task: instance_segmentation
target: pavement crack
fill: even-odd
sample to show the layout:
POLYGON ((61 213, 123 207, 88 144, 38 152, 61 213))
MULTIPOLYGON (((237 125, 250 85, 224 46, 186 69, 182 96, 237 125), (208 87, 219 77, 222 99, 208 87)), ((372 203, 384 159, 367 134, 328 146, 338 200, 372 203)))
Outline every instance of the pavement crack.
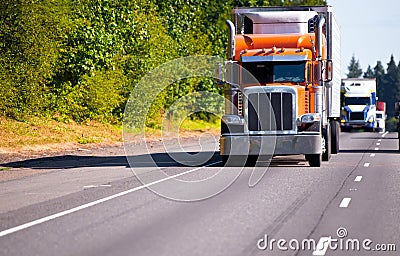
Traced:
POLYGON ((274 237, 289 219, 304 205, 309 198, 310 198, 311 194, 310 189, 306 192, 297 197, 295 201, 284 211, 276 218, 274 220, 271 225, 270 225, 259 234, 255 237, 258 239, 245 248, 239 255, 255 255, 259 250, 257 246, 257 240, 261 238, 268 234, 268 236, 274 237))

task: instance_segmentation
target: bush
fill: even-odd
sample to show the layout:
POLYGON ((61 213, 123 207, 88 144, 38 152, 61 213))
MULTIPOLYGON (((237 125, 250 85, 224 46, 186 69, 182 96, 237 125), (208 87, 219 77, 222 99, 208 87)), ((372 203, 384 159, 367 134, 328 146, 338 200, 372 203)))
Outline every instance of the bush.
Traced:
POLYGON ((399 120, 400 119, 397 119, 393 117, 394 118, 387 119, 386 122, 386 130, 390 132, 397 132, 397 127, 399 120))

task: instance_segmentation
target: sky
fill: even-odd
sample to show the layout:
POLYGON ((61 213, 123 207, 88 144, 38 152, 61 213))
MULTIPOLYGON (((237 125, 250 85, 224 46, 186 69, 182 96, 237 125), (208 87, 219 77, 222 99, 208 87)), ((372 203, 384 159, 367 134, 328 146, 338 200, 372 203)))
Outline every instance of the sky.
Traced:
POLYGON ((400 4, 399 0, 339 0, 327 0, 327 3, 333 7, 335 16, 341 30, 341 73, 344 78, 348 72, 347 68, 350 62, 352 55, 358 60, 364 73, 369 65, 373 68, 380 59, 386 71, 391 54, 392 54, 397 65, 400 60, 400 13, 399 15, 400 4))

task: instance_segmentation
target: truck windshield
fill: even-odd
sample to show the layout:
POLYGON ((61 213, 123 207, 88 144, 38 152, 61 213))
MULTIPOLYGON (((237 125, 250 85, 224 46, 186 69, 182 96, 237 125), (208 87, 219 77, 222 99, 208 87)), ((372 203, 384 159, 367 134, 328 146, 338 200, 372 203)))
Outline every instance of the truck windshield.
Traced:
POLYGON ((369 105, 370 103, 370 98, 368 97, 346 97, 345 100, 345 105, 369 105))
POLYGON ((259 83, 287 82, 305 82, 305 62, 301 61, 291 62, 274 62, 246 62, 241 65, 254 76, 254 78, 247 74, 247 72, 243 72, 243 83, 254 83, 254 79, 257 79, 259 83))

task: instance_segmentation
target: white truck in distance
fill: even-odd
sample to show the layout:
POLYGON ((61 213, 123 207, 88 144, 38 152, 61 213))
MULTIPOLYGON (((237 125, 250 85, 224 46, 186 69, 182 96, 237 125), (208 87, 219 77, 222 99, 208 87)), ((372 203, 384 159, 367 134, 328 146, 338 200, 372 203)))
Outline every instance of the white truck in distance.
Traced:
POLYGON ((342 85, 341 92, 342 98, 341 127, 342 131, 350 130, 354 128, 363 128, 367 131, 374 131, 376 127, 376 104, 377 100, 376 93, 376 79, 366 79, 350 78, 348 79, 342 79, 342 85))

